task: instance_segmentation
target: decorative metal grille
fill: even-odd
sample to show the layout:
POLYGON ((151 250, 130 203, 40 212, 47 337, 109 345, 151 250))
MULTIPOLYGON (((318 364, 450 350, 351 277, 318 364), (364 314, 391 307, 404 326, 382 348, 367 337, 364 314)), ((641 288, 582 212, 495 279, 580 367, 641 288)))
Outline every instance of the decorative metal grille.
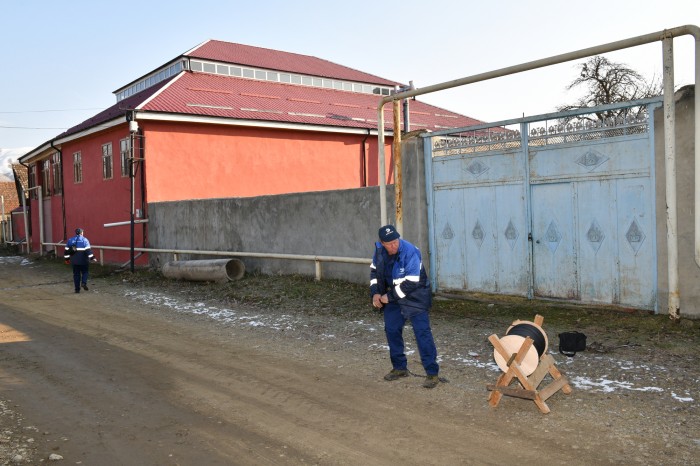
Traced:
POLYGON ((648 121, 645 115, 624 117, 612 117, 601 120, 585 120, 581 119, 565 123, 544 121, 544 126, 535 127, 530 125, 528 145, 533 146, 549 145, 610 138, 644 133, 648 132, 648 121))
POLYGON ((511 130, 501 127, 488 128, 489 129, 457 134, 439 138, 434 138, 433 143, 433 152, 434 156, 443 156, 485 152, 492 151, 499 151, 521 147, 521 135, 519 130, 511 130))
MULTIPOLYGON (((528 124, 527 143, 529 147, 570 143, 574 142, 595 140, 647 133, 649 129, 647 116, 645 111, 636 110, 628 112, 627 116, 621 116, 598 119, 597 115, 592 113, 577 116, 575 120, 565 121, 558 119, 546 120, 528 124)), ((521 147, 520 125, 512 125, 511 128, 500 126, 472 131, 465 131, 445 136, 437 136, 433 138, 433 156, 435 157, 517 149, 521 147)))

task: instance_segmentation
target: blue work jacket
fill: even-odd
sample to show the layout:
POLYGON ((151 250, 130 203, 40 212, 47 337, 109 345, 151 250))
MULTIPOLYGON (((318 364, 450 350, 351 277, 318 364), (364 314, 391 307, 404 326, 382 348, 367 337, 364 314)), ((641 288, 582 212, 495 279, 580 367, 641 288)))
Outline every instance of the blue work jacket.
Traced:
POLYGON ((420 250, 408 241, 399 238, 399 247, 391 271, 387 270, 387 264, 391 259, 386 250, 379 241, 375 243, 375 250, 372 263, 370 267, 370 296, 387 294, 389 301, 398 303, 405 318, 409 318, 421 312, 429 310, 432 304, 432 296, 430 282, 423 266, 420 250))
POLYGON ((65 247, 64 259, 70 260, 71 265, 88 265, 93 256, 90 244, 88 239, 81 235, 76 235, 68 240, 65 247))

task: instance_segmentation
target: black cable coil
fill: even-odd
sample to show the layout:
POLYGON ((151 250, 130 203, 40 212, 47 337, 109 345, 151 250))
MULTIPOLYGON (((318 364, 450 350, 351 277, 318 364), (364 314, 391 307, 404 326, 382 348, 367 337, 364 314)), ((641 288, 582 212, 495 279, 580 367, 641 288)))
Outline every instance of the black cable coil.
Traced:
POLYGON ((507 331, 507 335, 514 335, 531 338, 539 356, 541 357, 544 353, 546 344, 545 337, 539 329, 533 325, 528 323, 522 323, 515 325, 507 331))

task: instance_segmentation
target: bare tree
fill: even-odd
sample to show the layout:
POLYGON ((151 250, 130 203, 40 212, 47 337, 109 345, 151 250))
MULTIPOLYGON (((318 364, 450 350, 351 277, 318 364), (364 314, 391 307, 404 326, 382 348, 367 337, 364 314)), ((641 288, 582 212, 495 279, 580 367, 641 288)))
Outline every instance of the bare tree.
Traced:
MULTIPOLYGON (((594 107, 607 104, 630 101, 662 95, 662 85, 655 76, 649 82, 638 72, 621 63, 612 62, 601 56, 594 56, 580 66, 580 75, 566 87, 568 91, 583 86, 587 87, 587 92, 573 104, 560 106, 556 110, 563 111, 594 107)), ((570 118, 566 120, 603 120, 613 117, 641 116, 646 114, 646 107, 636 107, 611 110, 570 118)))

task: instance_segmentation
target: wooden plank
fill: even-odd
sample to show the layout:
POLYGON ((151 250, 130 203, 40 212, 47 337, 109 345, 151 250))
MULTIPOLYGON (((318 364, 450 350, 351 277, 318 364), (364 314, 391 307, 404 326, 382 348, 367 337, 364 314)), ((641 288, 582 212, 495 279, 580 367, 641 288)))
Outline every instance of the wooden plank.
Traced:
POLYGON ((534 390, 525 390, 520 388, 502 387, 495 385, 488 385, 487 388, 489 390, 498 391, 505 395, 525 399, 533 400, 536 398, 537 394, 534 390))
POLYGON ((509 352, 505 349, 498 338, 496 334, 492 334, 488 339, 494 347, 494 348, 507 362, 511 356, 509 352))
POLYGON ((569 383, 566 377, 562 377, 561 379, 555 380, 543 389, 539 391, 540 397, 544 400, 546 400, 569 383))
MULTIPOLYGON (((556 367, 552 362, 552 365, 548 368, 550 375, 556 380, 563 378, 567 379, 566 378, 556 367)), ((572 393, 572 389, 570 385, 568 383, 562 387, 562 389, 563 393, 567 394, 567 395, 572 393)), ((550 357, 551 359, 551 355, 549 355, 550 357)), ((553 357, 552 360, 553 362, 553 357)))
MULTIPOLYGON (((540 360, 539 365, 531 375, 527 378, 535 389, 539 386, 542 381, 547 374, 549 369, 549 364, 546 357, 545 357, 540 360)), ((551 359, 551 355, 546 355, 549 356, 551 359)))

